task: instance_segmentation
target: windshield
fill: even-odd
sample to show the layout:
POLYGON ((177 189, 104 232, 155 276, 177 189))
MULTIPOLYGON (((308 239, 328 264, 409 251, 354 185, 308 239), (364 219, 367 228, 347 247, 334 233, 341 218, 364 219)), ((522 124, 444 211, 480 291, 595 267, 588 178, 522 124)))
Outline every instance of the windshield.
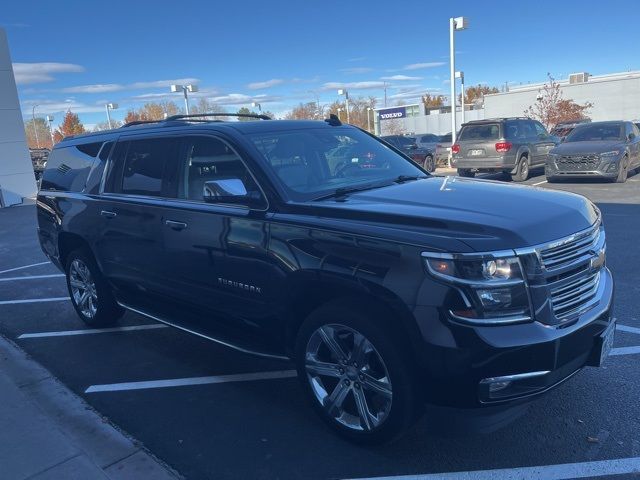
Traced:
POLYGON ((592 124, 576 127, 572 133, 567 136, 565 142, 598 141, 624 140, 624 128, 622 124, 613 123, 613 124, 608 123, 606 124, 592 124))
POLYGON ((299 201, 304 201, 319 197, 339 189, 371 185, 389 184, 401 176, 426 175, 413 162, 396 153, 385 145, 360 130, 349 127, 335 127, 330 129, 323 128, 250 135, 252 141, 264 158, 267 164, 276 174, 292 199, 299 201))

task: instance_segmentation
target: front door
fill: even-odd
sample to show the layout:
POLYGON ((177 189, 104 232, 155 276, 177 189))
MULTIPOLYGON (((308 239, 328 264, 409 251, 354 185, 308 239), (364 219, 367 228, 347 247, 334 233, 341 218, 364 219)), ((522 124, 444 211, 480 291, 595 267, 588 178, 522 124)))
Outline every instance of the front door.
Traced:
POLYGON ((534 160, 533 164, 545 164, 547 156, 550 150, 554 148, 556 145, 554 137, 549 134, 542 124, 536 121, 532 121, 533 132, 534 138, 533 142, 534 156, 534 160))

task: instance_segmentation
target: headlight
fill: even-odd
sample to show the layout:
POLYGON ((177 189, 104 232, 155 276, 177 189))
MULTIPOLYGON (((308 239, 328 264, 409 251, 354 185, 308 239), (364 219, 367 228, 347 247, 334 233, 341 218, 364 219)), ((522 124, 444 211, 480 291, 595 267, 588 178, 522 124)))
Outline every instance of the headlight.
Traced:
POLYGON ((446 254, 427 252, 422 253, 428 271, 433 277, 454 285, 461 295, 463 303, 451 309, 449 313, 454 319, 465 323, 484 324, 501 324, 531 321, 529 299, 523 271, 519 260, 512 251, 479 254, 446 254))
POLYGON ((613 150, 611 151, 606 152, 602 153, 599 153, 600 157, 612 157, 620 155, 621 151, 619 150, 613 150))

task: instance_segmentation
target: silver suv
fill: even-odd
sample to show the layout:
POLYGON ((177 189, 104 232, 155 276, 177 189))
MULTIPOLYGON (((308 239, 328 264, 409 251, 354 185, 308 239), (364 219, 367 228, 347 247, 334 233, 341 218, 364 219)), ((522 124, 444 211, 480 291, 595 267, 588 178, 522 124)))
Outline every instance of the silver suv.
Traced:
POLYGON ((559 143, 559 139, 549 134, 545 128, 540 122, 527 118, 500 118, 469 122, 463 125, 456 143, 452 147, 452 166, 456 167, 460 176, 473 177, 476 172, 503 172, 510 175, 513 180, 519 182, 527 180, 531 168, 544 166, 548 152, 559 143))

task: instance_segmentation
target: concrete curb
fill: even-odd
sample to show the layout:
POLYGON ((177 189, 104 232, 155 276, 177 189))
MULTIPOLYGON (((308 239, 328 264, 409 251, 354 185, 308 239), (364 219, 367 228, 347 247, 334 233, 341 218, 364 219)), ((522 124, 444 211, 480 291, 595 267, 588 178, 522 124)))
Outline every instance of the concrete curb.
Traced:
POLYGON ((4 471, 11 478, 38 479, 69 478, 123 480, 143 478, 175 480, 183 477, 146 451, 141 444, 111 424, 59 381, 47 370, 33 360, 15 344, 0 335, 0 395, 3 399, 3 409, 10 418, 9 426, 3 432, 4 438, 0 445, 0 464, 10 460, 15 471, 4 471), (42 453, 45 449, 50 456, 45 459, 42 453), (15 431, 16 438, 13 442, 11 428, 15 431))

